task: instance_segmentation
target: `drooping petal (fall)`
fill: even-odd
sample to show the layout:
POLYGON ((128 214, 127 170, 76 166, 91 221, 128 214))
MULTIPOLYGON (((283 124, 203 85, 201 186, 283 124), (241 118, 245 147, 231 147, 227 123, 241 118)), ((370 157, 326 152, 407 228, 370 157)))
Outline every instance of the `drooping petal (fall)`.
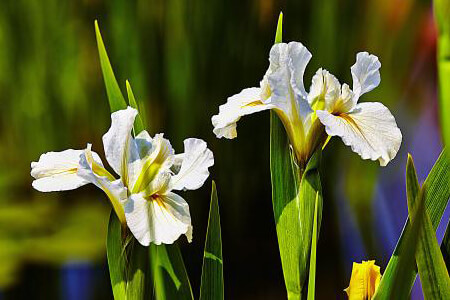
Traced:
MULTIPOLYGON (((41 155, 38 162, 31 162, 31 176, 36 179, 31 183, 35 189, 42 192, 62 191, 75 189, 88 183, 90 183, 78 175, 79 163, 83 150, 77 150, 70 149, 59 152, 49 152, 41 155)), ((99 160, 98 155, 94 153, 95 158, 99 160)))
POLYGON ((355 64, 351 67, 351 71, 353 80, 353 92, 357 100, 361 95, 370 91, 377 87, 379 84, 381 79, 379 70, 381 66, 381 64, 377 56, 370 54, 366 52, 359 52, 357 55, 355 64))
POLYGON ((185 152, 183 154, 182 160, 179 172, 173 176, 171 185, 174 190, 194 190, 200 188, 209 176, 209 172, 208 168, 214 164, 214 159, 212 151, 207 148, 206 142, 200 139, 190 138, 184 141, 185 152))
POLYGON ((364 300, 371 299, 375 292, 380 282, 381 278, 380 267, 375 265, 375 261, 362 261, 362 263, 353 263, 352 272, 349 287, 344 290, 347 293, 349 300, 364 300))
POLYGON ((224 137, 228 139, 234 139, 237 135, 237 130, 236 132, 237 123, 242 116, 265 110, 272 108, 272 106, 263 103, 260 96, 261 92, 261 88, 248 88, 243 90, 239 93, 228 98, 226 103, 219 107, 219 114, 213 116, 211 120, 214 127, 213 131, 218 138, 224 137))
POLYGON ((338 136, 342 138, 343 142, 364 159, 379 160, 381 166, 385 166, 391 160, 395 157, 400 147, 402 135, 391 113, 383 104, 379 103, 368 102, 356 105, 354 109, 348 113, 334 115, 326 111, 317 111, 317 116, 325 127, 327 134, 331 136, 338 136))
POLYGON ((132 194, 125 203, 125 213, 128 226, 135 237, 142 245, 147 246, 151 243, 158 244, 172 244, 184 233, 190 242, 192 238, 192 230, 191 219, 187 202, 182 198, 176 194, 170 192, 164 195, 159 195, 152 197, 145 198, 142 193, 138 194, 132 194))
POLYGON ((132 161, 138 158, 137 148, 131 134, 135 118, 138 112, 133 108, 129 107, 126 109, 117 111, 111 114, 111 126, 107 133, 104 134, 103 141, 106 158, 109 164, 117 174, 121 177, 124 182, 127 182, 128 174, 128 164, 132 161))

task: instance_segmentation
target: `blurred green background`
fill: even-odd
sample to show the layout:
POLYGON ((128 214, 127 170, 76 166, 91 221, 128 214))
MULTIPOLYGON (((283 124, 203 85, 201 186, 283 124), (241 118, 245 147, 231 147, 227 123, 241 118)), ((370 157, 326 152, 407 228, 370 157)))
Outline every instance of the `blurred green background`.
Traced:
MULTIPOLYGON (((370 161, 363 161, 337 138, 332 139, 326 150, 322 168, 324 191, 323 223, 318 246, 317 299, 344 299, 343 289, 348 285, 353 261, 375 259, 384 270, 407 215, 404 187, 404 169, 408 151, 414 155, 420 179, 423 180, 440 152, 441 144, 437 107, 436 68, 436 30, 430 1, 396 0, 317 0, 313 1, 237 0, 122 0, 42 1, 22 0, 1 0, 0 8, 0 299, 111 299, 104 244, 110 206, 103 193, 91 185, 72 192, 43 194, 31 189, 30 162, 38 160, 40 153, 70 148, 81 149, 91 142, 95 151, 103 155, 101 137, 110 126, 110 115, 97 52, 93 20, 98 19, 106 47, 121 88, 125 92, 125 79, 130 80, 137 99, 145 108, 144 113, 151 135, 163 131, 178 152, 183 151, 183 138, 198 137, 205 139, 216 156, 211 178, 217 181, 221 213, 226 299, 281 299, 285 294, 272 210, 269 165, 269 114, 262 113, 244 118, 238 124, 238 139, 232 141, 215 139, 210 118, 227 99, 244 88, 258 85, 268 65, 268 54, 274 39, 277 18, 280 11, 284 12, 283 39, 303 42, 313 55, 305 76, 305 85, 309 87, 311 77, 320 66, 326 68, 344 82, 351 83, 350 68, 360 50, 378 55, 382 64, 380 87, 363 97, 362 101, 380 101, 391 109, 403 134, 402 148, 395 159, 385 169, 370 161)), ((198 291, 209 204, 210 179, 201 190, 183 194, 190 205, 194 230, 194 239, 191 245, 181 238, 179 242, 196 296, 198 291)), ((413 290, 413 298, 421 299, 420 289, 413 290)))

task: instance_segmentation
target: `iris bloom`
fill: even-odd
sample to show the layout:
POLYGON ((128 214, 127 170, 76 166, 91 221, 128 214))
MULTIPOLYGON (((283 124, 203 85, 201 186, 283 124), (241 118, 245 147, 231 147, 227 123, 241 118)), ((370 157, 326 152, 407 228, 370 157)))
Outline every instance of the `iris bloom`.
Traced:
POLYGON ((192 238, 192 227, 188 204, 182 197, 171 191, 180 190, 193 190, 201 187, 209 175, 208 168, 214 164, 213 155, 203 140, 191 138, 184 140, 185 152, 176 155, 169 141, 159 133, 152 139, 147 131, 143 131, 133 138, 131 134, 137 111, 130 107, 111 114, 112 123, 110 128, 103 138, 104 149, 107 161, 115 173, 119 175, 119 180, 105 169, 99 156, 91 150, 91 144, 84 150, 67 150, 60 152, 49 152, 41 155, 39 162, 31 162, 31 174, 35 179, 32 184, 35 189, 44 192, 71 190, 92 182, 105 192, 112 204, 115 212, 122 224, 127 226, 139 242, 146 247, 149 243, 162 244, 171 244, 183 233, 190 242, 192 238))
POLYGON ((400 146, 402 137, 394 118, 388 109, 380 103, 369 102, 357 104, 359 97, 373 89, 380 83, 380 76, 379 69, 381 65, 377 57, 366 52, 358 52, 356 62, 351 68, 353 83, 353 90, 346 84, 340 85, 339 81, 326 70, 319 69, 313 78, 309 94, 305 90, 303 79, 305 69, 312 56, 308 49, 298 42, 274 44, 270 52, 269 59, 270 65, 258 87, 244 89, 240 93, 228 98, 227 103, 219 107, 219 114, 212 117, 214 132, 218 138, 224 137, 231 139, 237 136, 236 126, 238 121, 242 116, 265 110, 271 109, 275 111, 281 120, 285 128, 298 162, 305 163, 317 146, 325 144, 326 136, 320 134, 324 127, 328 136, 340 136, 345 144, 349 146, 364 159, 378 160, 383 167, 395 156, 400 146))
POLYGON ((375 265, 375 261, 362 261, 362 263, 353 263, 353 267, 349 287, 343 291, 347 293, 349 300, 364 300, 372 298, 380 282, 381 278, 380 267, 375 265))

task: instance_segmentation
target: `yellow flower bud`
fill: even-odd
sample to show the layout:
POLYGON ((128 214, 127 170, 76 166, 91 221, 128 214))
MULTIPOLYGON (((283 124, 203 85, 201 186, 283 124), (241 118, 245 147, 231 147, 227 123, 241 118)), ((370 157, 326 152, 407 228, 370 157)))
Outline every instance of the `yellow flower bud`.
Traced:
POLYGON ((376 265, 374 260, 370 261, 362 261, 362 263, 353 263, 353 267, 350 282, 349 287, 344 290, 347 293, 349 300, 360 300, 371 299, 375 292, 380 282, 381 278, 380 267, 376 265))

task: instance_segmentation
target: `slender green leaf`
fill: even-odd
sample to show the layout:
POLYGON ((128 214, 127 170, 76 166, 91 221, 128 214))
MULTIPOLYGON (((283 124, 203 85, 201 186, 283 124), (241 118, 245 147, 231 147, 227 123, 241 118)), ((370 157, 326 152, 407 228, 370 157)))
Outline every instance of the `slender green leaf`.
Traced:
POLYGON ((309 273, 308 288, 308 295, 307 300, 311 300, 315 299, 315 287, 316 265, 316 253, 317 245, 318 237, 317 239, 318 233, 317 235, 318 227, 318 214, 319 198, 319 194, 317 191, 316 195, 316 199, 314 213, 314 220, 312 240, 311 248, 310 263, 309 273))
POLYGON ((101 66, 102 71, 107 93, 108 98, 110 106, 111 112, 114 112, 118 110, 125 109, 127 106, 112 69, 101 35, 97 21, 95 21, 95 26, 96 36, 99 54, 101 66))
POLYGON ((441 124, 443 139, 447 146, 450 141, 450 84, 448 80, 450 77, 450 2, 447 0, 434 0, 434 9, 438 32, 437 47, 437 61, 439 85, 439 101, 440 107, 439 111, 441 115, 441 124))
MULTIPOLYGON (((272 199, 275 218, 277 235, 284 278, 289 299, 300 299, 304 293, 306 280, 308 272, 310 251, 313 227, 316 195, 319 191, 318 220, 319 225, 322 213, 322 197, 318 165, 321 157, 320 152, 314 154, 308 163, 305 169, 297 165, 290 149, 290 144, 283 125, 275 113, 271 111, 270 140, 270 159, 272 190, 272 199)), ((280 14, 275 41, 282 42, 282 14, 280 14)))
POLYGON ((153 278, 153 285, 155 290, 154 295, 157 300, 174 299, 178 299, 182 300, 187 299, 193 299, 193 296, 191 287, 180 250, 176 244, 168 245, 158 245, 150 244, 150 262, 153 278))
POLYGON ((129 241, 126 245, 125 251, 127 252, 128 263, 127 278, 127 286, 126 291, 128 300, 135 299, 147 299, 152 293, 152 289, 150 277, 149 266, 148 267, 149 262, 147 254, 148 252, 148 248, 143 246, 129 233, 129 241))
POLYGON ((111 284, 113 291, 114 298, 117 300, 120 299, 126 299, 127 274, 126 270, 127 260, 123 250, 122 235, 122 229, 121 224, 119 220, 114 211, 111 211, 108 228, 107 241, 106 240, 107 257, 109 269, 111 284))
POLYGON ((136 109, 139 113, 136 118, 134 124, 134 129, 135 135, 139 134, 141 131, 145 130, 145 128, 141 115, 140 111, 138 106, 133 92, 130 84, 128 80, 126 82, 127 93, 130 106, 136 109))
POLYGON ((373 298, 374 300, 381 299, 408 299, 410 294, 411 286, 408 279, 409 274, 405 271, 410 265, 414 265, 414 259, 419 239, 418 237, 423 221, 423 213, 420 212, 424 210, 424 194, 422 189, 415 201, 416 205, 413 211, 409 211, 409 216, 412 217, 411 227, 408 235, 405 236, 404 243, 405 247, 399 256, 398 261, 398 268, 391 273, 383 275, 382 280, 389 280, 392 284, 392 288, 386 289, 379 286, 373 298))
POLYGON ((275 39, 275 44, 283 42, 282 41, 282 30, 283 14, 284 13, 280 12, 277 24, 276 34, 275 39))
POLYGON ((106 244, 108 264, 110 273, 110 277, 113 293, 115 299, 146 299, 146 295, 151 295, 151 287, 147 286, 146 279, 149 279, 148 274, 148 269, 147 248, 142 246, 132 237, 131 233, 124 231, 119 220, 113 210, 110 215, 108 228, 108 232, 106 244))
MULTIPOLYGON (((447 149, 444 149, 430 172, 425 182, 428 190, 424 196, 424 202, 427 213, 429 216, 434 230, 436 230, 439 224, 440 220, 447 205, 450 194, 450 156, 447 149)), ((395 289, 395 286, 392 281, 393 274, 398 272, 399 266, 399 258, 402 254, 404 252, 409 250, 405 242, 406 237, 410 235, 411 229, 409 217, 406 222, 401 235, 399 239, 377 290, 377 294, 389 290, 395 289)), ((402 273, 405 274, 405 279, 408 283, 411 289, 417 274, 417 269, 414 262, 410 264, 402 267, 402 273)))
MULTIPOLYGON (((422 225, 419 234, 419 238, 416 253, 416 259, 418 270, 421 280, 423 292, 426 299, 450 299, 450 279, 439 246, 436 236, 429 217, 425 209, 418 212, 424 216, 418 216, 423 218, 422 225)), ((412 158, 409 154, 408 158, 407 169, 408 208, 410 215, 410 220, 415 221, 411 217, 411 213, 415 207, 413 200, 417 197, 419 184, 412 158)), ((422 189, 426 188, 425 184, 422 189)))
POLYGON ((224 299, 224 285, 223 272, 222 249, 220 218, 218 200, 215 182, 213 181, 209 216, 207 234, 203 260, 203 263, 200 292, 200 300, 217 300, 224 299))

